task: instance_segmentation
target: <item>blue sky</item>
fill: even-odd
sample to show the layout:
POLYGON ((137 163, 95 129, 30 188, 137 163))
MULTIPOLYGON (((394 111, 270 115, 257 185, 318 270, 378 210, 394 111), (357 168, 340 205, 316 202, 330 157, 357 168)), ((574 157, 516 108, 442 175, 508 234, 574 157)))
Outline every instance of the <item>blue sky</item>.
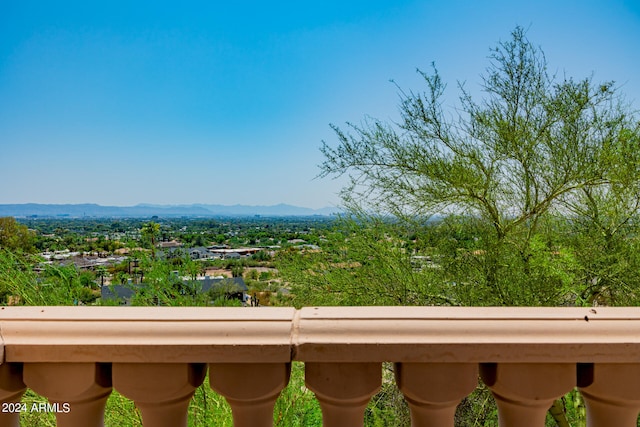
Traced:
POLYGON ((316 178, 322 158, 319 148, 323 140, 335 143, 329 123, 359 122, 367 115, 386 120, 397 119, 398 89, 388 81, 392 78, 402 89, 422 89, 416 68, 427 70, 434 61, 453 96, 458 79, 474 91, 487 64, 489 48, 506 39, 517 24, 527 28, 529 39, 544 50, 551 70, 580 79, 593 74, 595 80, 615 80, 636 108, 640 108, 640 1, 623 0, 527 1, 426 1, 212 2, 51 1, 7 0, 0 2, 0 183, 0 203, 92 203, 127 206, 142 203, 173 204, 195 203, 265 205, 285 203, 314 208, 339 205, 338 191, 345 181, 316 178))

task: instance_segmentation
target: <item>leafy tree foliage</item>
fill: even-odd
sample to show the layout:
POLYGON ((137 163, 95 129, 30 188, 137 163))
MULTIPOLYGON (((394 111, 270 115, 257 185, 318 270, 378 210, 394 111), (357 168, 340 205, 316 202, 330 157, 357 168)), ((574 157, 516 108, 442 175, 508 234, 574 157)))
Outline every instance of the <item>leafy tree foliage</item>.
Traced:
POLYGON ((522 28, 517 28, 508 42, 501 43, 491 54, 491 64, 483 78, 485 97, 478 103, 462 88, 461 102, 462 110, 456 118, 448 119, 442 107, 445 86, 436 70, 432 75, 421 72, 427 86, 426 93, 403 93, 400 106, 401 122, 395 127, 374 119, 361 126, 349 125, 352 134, 335 127, 339 142, 337 149, 324 144, 322 150, 326 157, 322 167, 322 175, 349 173, 354 183, 344 193, 347 202, 366 200, 371 206, 401 216, 411 213, 457 212, 476 215, 485 219, 491 224, 497 237, 503 238, 524 223, 532 224, 565 194, 623 179, 614 167, 620 161, 625 162, 624 177, 638 178, 638 163, 631 164, 619 154, 638 149, 638 127, 620 104, 613 83, 594 84, 590 79, 579 81, 568 79, 558 82, 548 75, 544 56, 526 39, 522 28), (364 187, 364 193, 353 191, 364 187))
POLYGON ((26 226, 19 223, 12 217, 2 217, 0 220, 0 249, 4 249, 12 251, 31 252, 34 250, 34 235, 26 226))
POLYGON ((573 303, 578 299, 587 300, 616 284, 626 285, 601 269, 613 260, 598 260, 593 257, 602 248, 594 249, 596 241, 618 260, 623 254, 614 250, 635 227, 634 217, 640 205, 640 127, 637 115, 627 107, 613 82, 596 83, 591 79, 556 78, 548 73, 545 57, 527 38, 522 28, 516 28, 509 39, 490 51, 490 64, 482 78, 483 99, 477 100, 461 85, 460 107, 450 112, 443 111, 445 87, 436 69, 431 74, 420 72, 426 85, 425 92, 401 92, 400 121, 394 125, 371 119, 360 125, 348 124, 348 130, 333 126, 339 141, 335 148, 323 143, 322 176, 348 174, 352 182, 343 192, 344 203, 355 212, 371 211, 391 216, 408 224, 434 214, 444 215, 449 223, 458 222, 457 226, 469 226, 475 241, 472 254, 450 253, 442 259, 444 269, 466 269, 466 273, 447 294, 467 295, 458 289, 469 283, 483 298, 471 298, 476 304, 549 305, 573 303), (568 224, 602 236, 594 242, 584 241, 589 234, 579 234, 589 249, 561 249, 561 243, 553 230, 563 219, 570 220, 568 224), (576 258, 591 265, 589 272, 574 265, 576 258), (576 283, 576 274, 583 280, 581 291, 567 288, 576 283))
POLYGON ((285 251, 279 254, 278 268, 287 281, 293 284, 294 305, 414 305, 457 304, 442 292, 443 277, 440 272, 428 268, 420 270, 412 268, 411 259, 407 250, 407 241, 401 237, 405 233, 400 224, 390 224, 378 218, 368 218, 367 227, 363 227, 360 220, 353 218, 343 218, 335 233, 329 234, 323 251, 318 251, 302 249, 285 251))

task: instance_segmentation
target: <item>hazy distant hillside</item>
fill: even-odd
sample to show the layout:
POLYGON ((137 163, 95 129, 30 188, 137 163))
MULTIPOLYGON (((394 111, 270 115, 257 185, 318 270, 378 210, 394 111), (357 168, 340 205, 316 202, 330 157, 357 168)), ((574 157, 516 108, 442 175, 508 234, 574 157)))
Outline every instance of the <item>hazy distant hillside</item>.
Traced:
POLYGON ((231 206, 219 205, 205 205, 201 204, 172 206, 166 205, 157 205, 141 204, 129 207, 105 206, 94 204, 33 204, 0 204, 0 217, 4 216, 25 217, 33 216, 52 217, 147 217, 156 216, 162 217, 189 216, 199 217, 208 216, 252 216, 256 215, 269 216, 291 216, 332 215, 341 210, 329 207, 318 209, 313 209, 283 204, 268 206, 257 206, 235 205, 231 206))

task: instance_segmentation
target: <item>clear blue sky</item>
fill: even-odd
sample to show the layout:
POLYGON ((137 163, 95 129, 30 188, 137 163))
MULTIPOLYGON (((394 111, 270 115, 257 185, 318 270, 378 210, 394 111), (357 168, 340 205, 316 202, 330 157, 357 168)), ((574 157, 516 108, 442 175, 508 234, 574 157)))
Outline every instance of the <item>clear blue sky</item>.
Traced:
POLYGON ((488 49, 507 37, 517 24, 528 29, 528 38, 544 50, 551 70, 578 78, 594 75, 595 80, 616 80, 636 108, 640 108, 640 0, 464 1, 374 1, 269 2, 233 1, 57 1, 3 0, 0 9, 0 203, 93 203, 125 206, 140 203, 175 204, 199 203, 265 205, 285 203, 314 208, 338 205, 341 180, 315 179, 322 156, 319 150, 322 141, 335 142, 329 123, 359 122, 367 115, 387 120, 397 119, 398 89, 388 81, 393 78, 403 89, 422 89, 415 68, 428 70, 433 60, 454 95, 457 79, 473 90, 487 65, 488 49))

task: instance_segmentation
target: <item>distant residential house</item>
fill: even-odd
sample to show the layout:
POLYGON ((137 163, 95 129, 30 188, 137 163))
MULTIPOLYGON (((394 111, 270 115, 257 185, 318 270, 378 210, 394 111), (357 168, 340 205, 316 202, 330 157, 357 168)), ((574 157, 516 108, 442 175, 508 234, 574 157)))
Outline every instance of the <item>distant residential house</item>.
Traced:
POLYGON ((207 248, 211 253, 220 255, 224 259, 232 259, 237 258, 254 254, 262 250, 261 248, 240 248, 232 249, 212 246, 207 248))
POLYGON ((171 248, 182 247, 182 243, 175 241, 177 240, 174 240, 170 241, 166 241, 160 242, 156 245, 160 248, 171 248))
POLYGON ((188 249, 188 250, 190 257, 193 260, 204 259, 209 259, 211 258, 211 254, 206 247, 196 247, 188 249))
POLYGON ((73 265, 78 270, 94 270, 98 267, 107 267, 122 262, 127 258, 123 257, 111 257, 81 256, 74 256, 60 262, 60 265, 64 266, 73 265))
POLYGON ((208 250, 223 249, 229 249, 229 246, 227 245, 212 245, 207 248, 208 250))
POLYGON ((120 248, 114 251, 115 256, 116 255, 129 256, 138 252, 150 253, 152 251, 150 250, 145 248, 137 247, 135 248, 120 248))

